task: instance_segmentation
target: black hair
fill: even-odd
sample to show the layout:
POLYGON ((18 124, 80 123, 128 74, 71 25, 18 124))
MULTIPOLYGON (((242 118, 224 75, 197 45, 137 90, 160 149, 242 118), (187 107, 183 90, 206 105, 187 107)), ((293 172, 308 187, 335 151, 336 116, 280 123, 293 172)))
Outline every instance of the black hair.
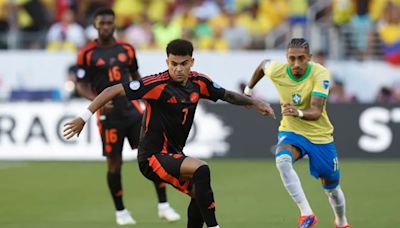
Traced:
POLYGON ((190 41, 182 39, 175 39, 168 43, 166 50, 167 56, 171 55, 169 54, 180 56, 185 56, 187 55, 192 56, 193 54, 193 45, 190 41))
POLYGON ((289 42, 288 46, 288 50, 290 48, 302 48, 306 49, 306 50, 309 54, 310 50, 309 43, 303 38, 294 38, 289 42))
POLYGON ((94 13, 93 19, 94 18, 98 17, 96 16, 110 15, 114 17, 115 19, 115 14, 113 10, 109 8, 105 8, 101 7, 103 8, 98 8, 94 13))

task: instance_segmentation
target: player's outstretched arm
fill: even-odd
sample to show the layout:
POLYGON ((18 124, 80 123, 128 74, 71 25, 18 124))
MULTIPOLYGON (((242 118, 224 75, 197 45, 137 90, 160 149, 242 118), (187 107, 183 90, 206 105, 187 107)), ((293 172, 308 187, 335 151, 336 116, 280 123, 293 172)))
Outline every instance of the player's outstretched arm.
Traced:
POLYGON ((122 84, 118 84, 107 88, 100 93, 91 103, 87 109, 87 110, 77 117, 71 121, 66 123, 64 126, 64 138, 69 139, 76 135, 79 136, 79 135, 83 128, 87 120, 100 108, 115 97, 117 96, 121 96, 125 95, 125 92, 123 87, 122 84))
POLYGON ((275 116, 274 111, 270 105, 270 104, 262 102, 262 101, 251 98, 235 92, 227 90, 225 90, 225 93, 223 98, 221 99, 229 103, 236 105, 247 106, 256 109, 260 114, 265 115, 269 115, 273 117, 275 120, 275 116))
POLYGON ((244 90, 244 94, 248 96, 251 96, 252 94, 252 90, 258 82, 264 75, 264 71, 265 65, 271 60, 264 59, 255 70, 250 80, 247 84, 244 90))

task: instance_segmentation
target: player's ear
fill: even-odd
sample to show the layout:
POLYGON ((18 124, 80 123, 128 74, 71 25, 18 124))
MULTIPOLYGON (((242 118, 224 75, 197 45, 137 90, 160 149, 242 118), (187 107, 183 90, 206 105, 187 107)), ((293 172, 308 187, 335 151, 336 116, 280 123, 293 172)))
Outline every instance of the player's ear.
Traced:
POLYGON ((191 68, 194 64, 195 59, 193 57, 191 60, 191 68))
POLYGON ((96 16, 93 20, 93 25, 95 29, 97 29, 96 22, 96 18, 97 20, 96 16))

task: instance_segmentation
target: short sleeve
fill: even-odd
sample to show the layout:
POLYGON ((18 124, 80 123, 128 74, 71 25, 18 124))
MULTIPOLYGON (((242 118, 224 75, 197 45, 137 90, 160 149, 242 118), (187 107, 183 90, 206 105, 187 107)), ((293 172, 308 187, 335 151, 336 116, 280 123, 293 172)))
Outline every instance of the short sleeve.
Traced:
POLYGON ((123 83, 123 85, 125 92, 127 98, 131 100, 143 99, 148 100, 158 100, 160 97, 164 89, 167 84, 162 82, 150 83, 148 84, 143 82, 143 78, 139 80, 135 80, 125 83, 123 83))
POLYGON ((223 98, 225 94, 225 89, 215 82, 214 83, 211 79, 204 75, 199 75, 197 78, 199 79, 194 82, 197 83, 200 87, 200 96, 201 98, 205 98, 211 100, 215 102, 216 101, 219 99, 223 98))
POLYGON ((273 74, 272 69, 273 71, 273 65, 276 63, 270 60, 266 60, 266 62, 264 64, 264 69, 263 67, 264 75, 267 76, 269 79, 273 74))
POLYGON ((321 71, 316 74, 316 76, 314 86, 312 92, 312 96, 319 96, 325 98, 327 98, 329 93, 329 89, 331 84, 331 79, 329 71, 326 69, 322 69, 321 71))
POLYGON ((130 73, 132 74, 138 71, 138 69, 139 69, 137 60, 136 56, 136 54, 133 58, 131 63, 129 67, 130 73))
POLYGON ((78 82, 86 82, 90 83, 92 80, 92 78, 95 73, 94 69, 91 67, 90 66, 90 59, 92 51, 93 50, 89 50, 83 49, 79 52, 77 59, 77 66, 78 68, 76 74, 76 78, 78 82))
POLYGON ((122 42, 118 41, 127 52, 127 53, 129 57, 129 69, 130 73, 135 73, 139 69, 137 60, 136 56, 136 52, 133 46, 124 42, 122 42))

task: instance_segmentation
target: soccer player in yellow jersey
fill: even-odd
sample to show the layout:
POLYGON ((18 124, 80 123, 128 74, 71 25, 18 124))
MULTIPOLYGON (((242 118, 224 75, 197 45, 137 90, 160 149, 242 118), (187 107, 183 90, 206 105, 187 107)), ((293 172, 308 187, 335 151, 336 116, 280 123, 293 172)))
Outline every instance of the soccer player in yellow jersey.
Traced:
POLYGON ((350 228, 345 213, 345 198, 339 184, 340 175, 337 155, 333 137, 333 127, 329 120, 325 107, 331 81, 328 70, 320 64, 310 61, 311 56, 308 42, 302 38, 295 38, 290 41, 287 51, 287 63, 265 60, 257 67, 244 91, 246 95, 251 96, 252 89, 264 75, 271 79, 278 91, 281 105, 282 119, 280 124, 275 158, 277 167, 280 173, 283 183, 289 194, 298 206, 301 213, 298 220, 298 228, 305 228, 312 227, 318 221, 307 200, 297 173, 293 168, 293 163, 307 155, 309 159, 309 167, 311 175, 320 179, 327 195, 335 216, 334 224, 336 228, 350 228))

